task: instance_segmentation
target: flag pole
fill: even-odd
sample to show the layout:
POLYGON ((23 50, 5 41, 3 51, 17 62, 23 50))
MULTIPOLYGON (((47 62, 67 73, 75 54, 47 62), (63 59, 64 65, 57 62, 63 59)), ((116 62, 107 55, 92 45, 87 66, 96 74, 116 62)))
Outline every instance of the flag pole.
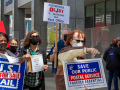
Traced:
MULTIPOLYGON (((58 23, 56 23, 56 29, 55 42, 55 47, 57 50, 57 40, 58 28, 58 23)), ((54 62, 54 68, 56 68, 57 60, 57 53, 55 53, 54 62)))

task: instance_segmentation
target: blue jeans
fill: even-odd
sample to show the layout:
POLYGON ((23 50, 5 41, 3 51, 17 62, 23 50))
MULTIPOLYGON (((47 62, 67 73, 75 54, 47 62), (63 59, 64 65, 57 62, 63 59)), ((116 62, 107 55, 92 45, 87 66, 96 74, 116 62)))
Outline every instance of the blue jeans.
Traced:
POLYGON ((108 84, 108 90, 111 90, 112 79, 114 79, 114 90, 118 90, 118 78, 119 70, 113 71, 115 70, 109 70, 108 73, 109 73, 108 84))

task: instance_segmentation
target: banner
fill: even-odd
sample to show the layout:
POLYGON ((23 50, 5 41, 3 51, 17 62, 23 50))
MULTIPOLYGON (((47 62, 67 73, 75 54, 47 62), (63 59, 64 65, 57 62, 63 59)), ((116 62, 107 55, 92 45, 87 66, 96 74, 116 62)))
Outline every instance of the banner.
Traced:
POLYGON ((25 70, 25 62, 20 65, 19 63, 9 63, 9 60, 7 59, 0 58, 0 90, 23 90, 23 85, 25 70))
POLYGON ((107 87, 106 80, 103 67, 102 60, 101 58, 97 59, 89 59, 79 60, 75 60, 71 62, 68 62, 64 61, 63 64, 64 73, 66 88, 66 90, 82 90, 82 89, 84 90, 84 88, 85 90, 84 85, 89 89, 99 88, 106 87, 107 87))
POLYGON ((60 23, 69 24, 70 12, 70 7, 68 6, 66 6, 55 4, 45 2, 44 5, 44 10, 43 21, 54 22, 60 23))

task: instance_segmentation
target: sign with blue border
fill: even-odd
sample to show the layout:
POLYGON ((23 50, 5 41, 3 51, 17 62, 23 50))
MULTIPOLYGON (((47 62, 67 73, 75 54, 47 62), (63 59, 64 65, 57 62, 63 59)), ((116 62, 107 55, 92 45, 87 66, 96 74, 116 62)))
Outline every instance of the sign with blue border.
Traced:
POLYGON ((17 63, 12 64, 14 63, 9 63, 9 60, 1 58, 0 59, 0 90, 23 90, 23 85, 25 70, 25 62, 20 65, 21 64, 17 63))
POLYGON ((75 60, 71 62, 69 62, 63 61, 64 77, 65 78, 66 90, 82 90, 82 89, 84 90, 84 88, 85 90, 84 85, 89 89, 99 88, 106 87, 107 87, 106 80, 103 67, 102 60, 101 58, 98 58, 94 59, 89 59, 79 60, 75 60))

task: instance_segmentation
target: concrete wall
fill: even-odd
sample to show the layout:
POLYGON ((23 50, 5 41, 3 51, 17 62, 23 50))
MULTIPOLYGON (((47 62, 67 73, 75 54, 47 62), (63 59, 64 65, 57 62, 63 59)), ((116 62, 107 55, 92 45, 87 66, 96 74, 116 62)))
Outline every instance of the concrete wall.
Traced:
POLYGON ((18 7, 20 7, 32 1, 33 0, 18 0, 18 7))
MULTIPOLYGON (((7 6, 6 7, 6 2, 9 0, 4 0, 4 14, 6 14, 12 11, 13 7, 13 2, 7 6)), ((13 1, 14 1, 15 0, 13 0, 13 1)))

